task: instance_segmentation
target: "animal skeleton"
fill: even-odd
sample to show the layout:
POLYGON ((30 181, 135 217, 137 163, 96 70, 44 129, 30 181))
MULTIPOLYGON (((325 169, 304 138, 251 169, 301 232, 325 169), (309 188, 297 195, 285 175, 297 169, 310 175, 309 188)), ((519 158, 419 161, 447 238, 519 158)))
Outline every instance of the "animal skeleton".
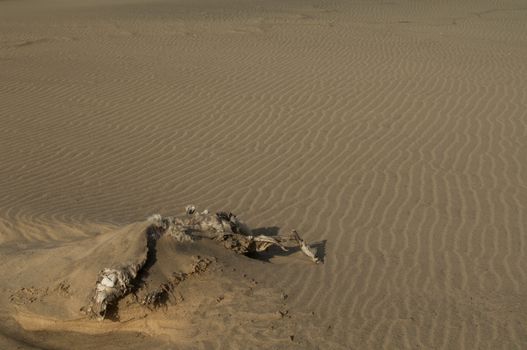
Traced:
MULTIPOLYGON (((224 247, 239 254, 259 253, 267 250, 272 246, 276 246, 285 252, 290 248, 297 247, 316 264, 321 262, 316 251, 312 248, 301 238, 296 230, 292 230, 291 235, 287 236, 276 236, 254 235, 249 227, 243 223, 233 213, 221 211, 211 215, 207 209, 199 213, 194 205, 186 205, 185 210, 186 215, 178 217, 164 217, 158 214, 151 215, 148 220, 151 224, 151 228, 148 232, 148 239, 154 241, 167 234, 180 242, 192 242, 196 237, 212 239, 222 242, 224 247)), ((100 271, 90 303, 86 309, 89 315, 100 320, 105 318, 108 306, 124 296, 130 292, 134 281, 140 273, 146 262, 146 258, 142 263, 124 265, 113 268, 106 268, 100 271)), ((157 294, 168 292, 176 285, 170 281, 160 286, 159 290, 143 299, 143 303, 155 305, 161 297, 157 294)))

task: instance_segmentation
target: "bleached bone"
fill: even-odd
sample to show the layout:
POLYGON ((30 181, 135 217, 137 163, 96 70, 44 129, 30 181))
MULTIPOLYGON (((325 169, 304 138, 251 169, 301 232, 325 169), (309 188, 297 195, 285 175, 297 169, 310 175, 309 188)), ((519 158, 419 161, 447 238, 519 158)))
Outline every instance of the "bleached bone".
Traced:
POLYGON ((315 263, 322 262, 317 256, 316 251, 307 244, 300 237, 297 231, 293 229, 291 237, 277 236, 267 236, 263 235, 253 236, 250 228, 239 220, 237 216, 229 212, 220 211, 215 215, 209 214, 208 210, 199 213, 194 205, 186 205, 185 210, 187 217, 180 218, 152 216, 151 222, 156 223, 179 241, 189 241, 192 233, 204 234, 208 238, 214 238, 224 242, 225 248, 232 250, 240 254, 262 252, 274 245, 285 251, 292 243, 296 246, 315 263))
POLYGON ((193 205, 190 204, 186 206, 185 209, 187 215, 191 215, 195 213, 196 211, 196 207, 193 205))
POLYGON ((153 214, 147 218, 147 221, 156 227, 163 227, 164 223, 163 222, 163 217, 159 214, 153 214))
POLYGON ((225 212, 219 212, 215 214, 210 214, 207 209, 200 213, 196 209, 192 204, 185 207, 186 216, 182 217, 162 217, 158 214, 150 216, 149 220, 152 224, 170 234, 179 238, 184 241, 183 236, 185 234, 190 235, 192 233, 209 234, 207 236, 220 237, 224 234, 235 233, 242 233, 247 235, 251 234, 251 230, 244 223, 240 222, 234 214, 225 212))
POLYGON ((87 314, 102 321, 105 317, 108 306, 129 292, 133 281, 136 277, 139 270, 143 264, 138 265, 127 265, 117 269, 106 268, 101 271, 98 276, 95 290, 87 309, 87 314))
POLYGON ((300 247, 302 252, 307 256, 312 259, 313 262, 318 263, 320 262, 320 260, 317 256, 315 250, 306 244, 304 240, 302 239, 301 238, 296 230, 292 230, 292 234, 298 243, 300 247))
POLYGON ((272 245, 275 245, 279 247, 284 251, 288 251, 287 247, 284 246, 277 238, 269 236, 261 235, 254 237, 253 236, 249 236, 257 245, 257 252, 263 251, 265 250, 272 245))
POLYGON ((222 237, 224 247, 235 252, 239 254, 244 254, 260 252, 267 250, 270 246, 274 245, 279 246, 283 251, 288 249, 283 245, 275 238, 261 235, 256 237, 252 236, 247 236, 240 234, 227 234, 222 237))

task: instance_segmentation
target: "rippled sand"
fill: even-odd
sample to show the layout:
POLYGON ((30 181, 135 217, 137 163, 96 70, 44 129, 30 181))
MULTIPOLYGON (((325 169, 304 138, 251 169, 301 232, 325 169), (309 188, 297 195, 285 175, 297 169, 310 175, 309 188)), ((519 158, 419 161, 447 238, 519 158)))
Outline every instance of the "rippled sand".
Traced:
MULTIPOLYGON (((84 349, 117 348, 192 348, 411 349, 516 349, 527 347, 527 237, 527 8, 522 1, 401 1, 396 2, 233 0, 109 0, 68 1, 0 0, 0 347, 84 349), (102 253, 93 248, 102 237, 119 237, 116 232, 137 233, 148 214, 178 212, 189 202, 213 210, 231 210, 263 233, 284 233, 295 227, 309 242, 317 242, 326 262, 315 266, 298 254, 266 256, 268 262, 235 256, 200 245, 193 254, 211 254, 219 260, 217 267, 181 287, 182 302, 133 322, 77 320, 76 291, 64 292, 65 284, 94 280, 92 268, 102 253)), ((117 256, 129 246, 114 242, 117 256)))

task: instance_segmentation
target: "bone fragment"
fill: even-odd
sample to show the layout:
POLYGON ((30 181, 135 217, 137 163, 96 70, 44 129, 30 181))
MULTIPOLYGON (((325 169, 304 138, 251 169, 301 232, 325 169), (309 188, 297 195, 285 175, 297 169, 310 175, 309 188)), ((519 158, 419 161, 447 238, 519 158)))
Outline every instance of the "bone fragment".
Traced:
POLYGON ((315 250, 306 244, 304 240, 302 239, 301 238, 296 230, 292 230, 292 234, 298 243, 300 247, 302 252, 307 256, 312 259, 313 262, 318 263, 320 262, 320 260, 317 256, 315 250))
POLYGON ((129 292, 133 281, 142 265, 128 265, 120 268, 105 268, 99 273, 94 293, 87 308, 88 315, 99 320, 103 320, 105 318, 108 306, 129 292))

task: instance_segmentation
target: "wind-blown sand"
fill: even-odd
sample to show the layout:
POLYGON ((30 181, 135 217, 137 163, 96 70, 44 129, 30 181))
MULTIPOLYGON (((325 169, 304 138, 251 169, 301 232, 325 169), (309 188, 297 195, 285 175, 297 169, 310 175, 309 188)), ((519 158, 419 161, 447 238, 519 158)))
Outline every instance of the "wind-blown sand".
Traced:
POLYGON ((418 2, 231 0, 102 0, 71 1, 1 0, 0 13, 0 348, 74 349, 217 348, 382 349, 514 349, 527 348, 527 7, 523 1, 422 1, 418 2), (296 228, 307 241, 316 243, 325 261, 317 266, 300 254, 264 254, 261 260, 233 254, 210 242, 176 244, 165 237, 159 241, 154 276, 168 276, 177 271, 188 273, 196 256, 211 258, 212 264, 179 284, 172 302, 152 312, 124 298, 110 320, 89 320, 79 311, 101 267, 143 254, 145 220, 151 213, 174 214, 190 202, 202 208, 232 210, 260 233, 277 234, 296 228))

